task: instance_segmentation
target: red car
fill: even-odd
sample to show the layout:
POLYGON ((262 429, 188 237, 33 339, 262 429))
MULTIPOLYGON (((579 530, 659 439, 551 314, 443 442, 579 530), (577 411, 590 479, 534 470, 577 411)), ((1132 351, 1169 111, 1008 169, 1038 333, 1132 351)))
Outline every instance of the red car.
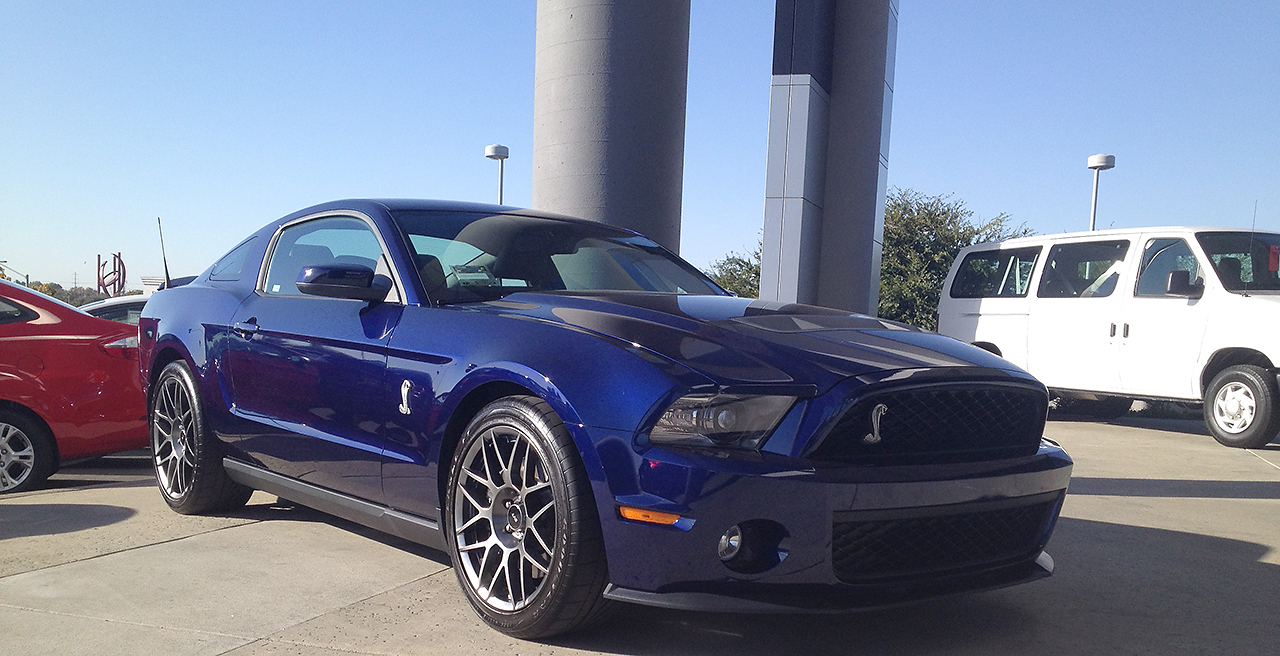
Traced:
POLYGON ((88 315, 78 309, 33 290, 0 280, 0 493, 20 492, 37 486, 57 470, 62 462, 145 447, 149 442, 146 426, 146 409, 137 360, 137 327, 88 315))

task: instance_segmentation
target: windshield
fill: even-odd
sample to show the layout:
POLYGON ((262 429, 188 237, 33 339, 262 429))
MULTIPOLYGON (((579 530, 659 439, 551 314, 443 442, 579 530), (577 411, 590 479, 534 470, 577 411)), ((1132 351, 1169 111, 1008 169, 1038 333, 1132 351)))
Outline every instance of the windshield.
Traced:
POLYGON ((1266 291, 1280 291, 1280 234, 1273 233, 1240 231, 1236 232, 1201 232, 1196 235, 1201 246, 1211 261, 1220 281, 1227 290, 1239 292, 1266 291))
POLYGON ((417 272, 428 295, 439 303, 455 303, 493 300, 518 291, 558 292, 563 291, 624 291, 711 295, 726 295, 723 290, 692 266, 648 239, 633 233, 604 225, 503 214, 489 215, 467 212, 403 211, 392 213, 414 254, 417 272))

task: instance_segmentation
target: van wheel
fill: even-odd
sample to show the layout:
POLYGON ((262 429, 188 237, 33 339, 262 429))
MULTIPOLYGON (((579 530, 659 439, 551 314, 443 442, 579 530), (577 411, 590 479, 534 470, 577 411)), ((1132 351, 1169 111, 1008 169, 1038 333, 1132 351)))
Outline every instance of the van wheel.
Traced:
POLYGON ((1206 388, 1203 407, 1205 422, 1214 438, 1225 446, 1240 448, 1257 448, 1268 444, 1280 430, 1280 412, 1277 412, 1280 395, 1275 377, 1264 368, 1253 365, 1238 365, 1226 369, 1217 374, 1206 388))

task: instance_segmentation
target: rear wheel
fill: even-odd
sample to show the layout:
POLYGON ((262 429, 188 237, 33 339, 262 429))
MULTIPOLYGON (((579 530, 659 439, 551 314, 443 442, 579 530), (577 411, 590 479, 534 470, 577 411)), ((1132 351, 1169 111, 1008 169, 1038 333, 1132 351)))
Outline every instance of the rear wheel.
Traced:
POLYGON ((1223 445, 1240 448, 1257 448, 1268 444, 1280 431, 1280 394, 1275 377, 1264 368, 1252 365, 1239 365, 1225 369, 1214 377, 1206 389, 1203 408, 1205 422, 1214 438, 1223 445))
POLYGON ((203 408, 193 375, 183 361, 175 361, 164 368, 155 385, 150 411, 150 430, 154 465, 158 484, 165 500, 172 509, 185 515, 230 510, 243 506, 252 494, 252 489, 237 484, 228 477, 223 466, 220 444, 205 425, 203 408))
POLYGON ((0 409, 0 493, 16 493, 39 487, 56 469, 56 453, 52 436, 43 425, 18 412, 0 409))
POLYGON ((453 457, 446 504, 450 549, 456 575, 471 605, 486 623, 505 634, 522 638, 541 638, 577 629, 603 619, 613 604, 602 597, 607 575, 600 523, 587 477, 577 449, 562 422, 546 403, 535 397, 519 396, 500 399, 483 408, 467 427, 453 457))

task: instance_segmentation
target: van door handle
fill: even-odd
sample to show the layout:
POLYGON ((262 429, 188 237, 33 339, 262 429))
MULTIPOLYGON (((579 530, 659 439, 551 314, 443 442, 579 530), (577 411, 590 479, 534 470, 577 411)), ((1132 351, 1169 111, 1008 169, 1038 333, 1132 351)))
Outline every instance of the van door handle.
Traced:
POLYGON ((1115 337, 1116 335, 1116 324, 1111 322, 1110 327, 1110 337, 1115 337))
POLYGON ((1123 327, 1123 337, 1128 339, 1129 335, 1129 324, 1125 323, 1123 327))

